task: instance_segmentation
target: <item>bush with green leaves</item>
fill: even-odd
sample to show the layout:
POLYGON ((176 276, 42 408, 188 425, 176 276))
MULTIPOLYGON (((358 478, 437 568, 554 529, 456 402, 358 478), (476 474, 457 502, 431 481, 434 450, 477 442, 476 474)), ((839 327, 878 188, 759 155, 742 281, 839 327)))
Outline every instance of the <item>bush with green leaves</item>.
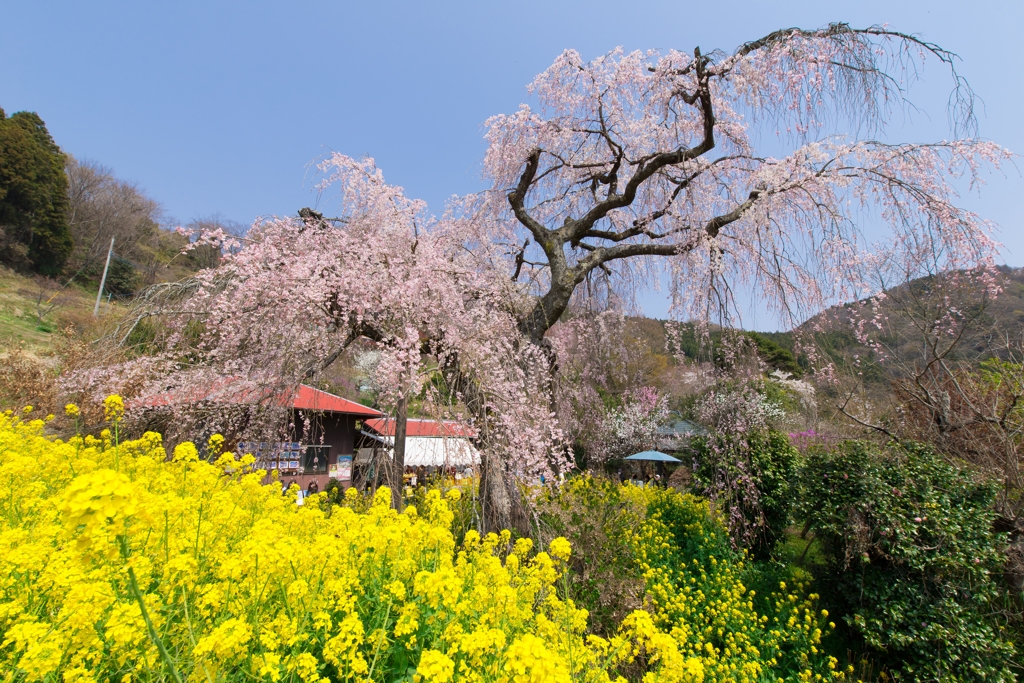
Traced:
POLYGON ((829 566, 821 584, 855 639, 860 639, 874 660, 900 681, 1012 681, 1014 648, 1003 626, 992 616, 1001 596, 997 578, 1003 559, 1001 537, 993 532, 995 486, 976 478, 971 471, 950 464, 925 446, 909 443, 881 446, 850 440, 829 450, 810 450, 800 474, 800 513, 821 544, 829 566))
POLYGON ((594 633, 604 636, 613 633, 626 615, 643 605, 643 583, 635 552, 629 540, 646 518, 646 501, 635 496, 625 496, 626 488, 607 478, 579 477, 571 480, 568 486, 544 489, 533 500, 537 512, 535 538, 544 547, 555 537, 566 536, 577 550, 570 561, 572 570, 568 575, 573 597, 590 612, 591 628, 594 633))
POLYGON ((770 557, 789 523, 792 500, 791 482, 795 471, 797 452, 784 433, 771 430, 742 434, 716 433, 706 437, 695 437, 691 443, 694 456, 694 488, 702 495, 706 496, 723 514, 735 545, 748 548, 757 560, 770 557))
POLYGON ((141 275, 132 262, 116 255, 110 263, 104 288, 117 299, 132 297, 141 285, 141 275))
MULTIPOLYGON (((751 561, 747 554, 734 548, 720 518, 704 500, 663 487, 639 487, 584 475, 567 480, 562 486, 535 493, 541 546, 557 535, 567 537, 574 551, 564 580, 567 594, 589 613, 591 632, 600 635, 614 634, 615 622, 642 607, 652 615, 654 627, 673 638, 683 656, 701 659, 704 683, 772 681, 845 681, 836 659, 825 652, 823 643, 833 628, 826 612, 821 611, 804 575, 789 571, 777 563, 751 561)), ((640 669, 623 672, 633 680, 648 680, 640 669)))

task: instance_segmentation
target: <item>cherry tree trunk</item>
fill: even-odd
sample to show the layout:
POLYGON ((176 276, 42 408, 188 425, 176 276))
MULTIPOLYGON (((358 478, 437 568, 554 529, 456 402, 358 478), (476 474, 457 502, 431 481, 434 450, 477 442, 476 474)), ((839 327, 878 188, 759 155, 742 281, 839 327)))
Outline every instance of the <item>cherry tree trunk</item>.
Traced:
POLYGON ((513 510, 516 503, 521 504, 518 500, 517 490, 514 497, 508 488, 514 485, 505 474, 503 462, 484 446, 481 450, 481 471, 479 489, 482 528, 484 532, 499 532, 504 529, 513 529, 513 510))
POLYGON ((506 529, 514 531, 524 536, 530 534, 529 517, 527 503, 514 475, 508 468, 508 463, 489 446, 488 440, 493 437, 484 430, 481 434, 480 446, 481 462, 479 493, 481 512, 481 525, 483 533, 492 532, 498 533, 506 529))
POLYGON ((403 395, 396 404, 395 431, 393 454, 393 461, 390 470, 389 484, 391 488, 393 508, 402 512, 403 505, 405 454, 407 426, 408 398, 403 395))
POLYGON ((479 431, 477 444, 481 459, 479 487, 480 517, 480 529, 483 533, 500 531, 504 529, 515 530, 524 535, 529 533, 528 516, 521 493, 503 458, 495 452, 494 444, 495 434, 488 429, 490 414, 488 402, 480 385, 473 377, 471 372, 465 372, 457 356, 453 355, 447 358, 443 370, 448 385, 451 390, 460 394, 471 413, 475 415, 479 431))

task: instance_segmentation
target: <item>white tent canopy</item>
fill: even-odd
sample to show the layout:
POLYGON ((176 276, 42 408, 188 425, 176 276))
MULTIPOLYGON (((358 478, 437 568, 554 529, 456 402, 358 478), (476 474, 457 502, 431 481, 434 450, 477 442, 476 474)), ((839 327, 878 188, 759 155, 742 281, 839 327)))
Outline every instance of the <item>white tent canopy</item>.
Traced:
MULTIPOLYGON (((462 467, 480 465, 480 455, 468 439, 457 437, 406 437, 404 465, 408 467, 431 466, 437 467, 448 466, 462 467)), ((365 432, 361 433, 383 443, 390 451, 393 445, 393 437, 382 437, 365 432)))
POLYGON ((478 452, 466 438, 412 437, 406 437, 405 466, 460 466, 479 465, 480 457, 478 452))

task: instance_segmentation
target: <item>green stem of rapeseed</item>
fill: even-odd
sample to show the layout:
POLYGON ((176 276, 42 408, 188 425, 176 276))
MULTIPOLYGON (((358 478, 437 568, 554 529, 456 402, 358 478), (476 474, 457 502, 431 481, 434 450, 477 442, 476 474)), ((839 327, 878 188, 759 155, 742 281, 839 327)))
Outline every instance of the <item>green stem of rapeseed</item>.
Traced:
POLYGON ((367 680, 372 680, 374 670, 377 663, 382 643, 385 638, 386 638, 388 621, 393 600, 389 599, 380 637, 378 639, 374 653, 374 657, 367 675, 367 680))
MULTIPOLYGON (((184 683, 162 640, 154 627, 143 599, 133 568, 130 565, 127 567, 131 591, 139 607, 151 640, 155 644, 164 663, 168 669, 175 683, 184 683)), ((127 541, 123 535, 119 539, 121 547, 121 553, 125 560, 128 561, 128 554, 127 541)))

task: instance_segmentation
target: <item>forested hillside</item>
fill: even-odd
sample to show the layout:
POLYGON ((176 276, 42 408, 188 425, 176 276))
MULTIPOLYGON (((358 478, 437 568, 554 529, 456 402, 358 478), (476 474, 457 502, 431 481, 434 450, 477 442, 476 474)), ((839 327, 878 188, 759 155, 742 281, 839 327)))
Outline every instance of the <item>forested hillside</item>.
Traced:
MULTIPOLYGON (((801 376, 812 368, 808 354, 797 349, 801 340, 804 347, 812 345, 822 353, 821 360, 830 359, 840 367, 849 368, 856 355, 859 369, 867 383, 886 383, 886 378, 875 362, 876 351, 859 341, 855 328, 859 319, 857 311, 867 303, 863 301, 830 308, 805 322, 797 329, 784 332, 742 331, 757 347, 759 356, 769 367, 801 376)), ((978 296, 969 291, 960 292, 962 308, 971 321, 953 350, 948 359, 976 363, 1003 353, 1008 340, 1019 339, 1024 332, 1024 268, 1001 266, 997 268, 1000 291, 996 296, 978 296)), ((889 354, 906 358, 918 354, 922 342, 919 328, 927 311, 943 304, 936 297, 941 295, 931 291, 931 278, 920 278, 890 290, 880 309, 884 311, 885 323, 879 335, 889 354)), ((646 345, 654 355, 672 357, 679 351, 690 360, 711 362, 717 360, 716 349, 722 334, 720 328, 712 328, 709 345, 699 340, 691 324, 683 324, 678 339, 667 333, 668 322, 644 317, 628 318, 628 326, 633 339, 646 345)))
MULTIPOLYGON (((117 177, 114 171, 95 161, 77 159, 63 150, 50 134, 43 119, 34 112, 18 112, 8 117, 0 108, 0 263, 20 274, 52 279, 43 288, 64 290, 70 285, 96 290, 113 240, 113 251, 104 292, 114 298, 129 298, 143 287, 159 282, 175 280, 217 262, 220 250, 205 245, 183 254, 188 238, 172 230, 177 221, 165 215, 158 200, 150 196, 136 183, 117 177)), ((180 222, 195 230, 220 228, 237 235, 245 231, 245 227, 215 216, 180 222)))

